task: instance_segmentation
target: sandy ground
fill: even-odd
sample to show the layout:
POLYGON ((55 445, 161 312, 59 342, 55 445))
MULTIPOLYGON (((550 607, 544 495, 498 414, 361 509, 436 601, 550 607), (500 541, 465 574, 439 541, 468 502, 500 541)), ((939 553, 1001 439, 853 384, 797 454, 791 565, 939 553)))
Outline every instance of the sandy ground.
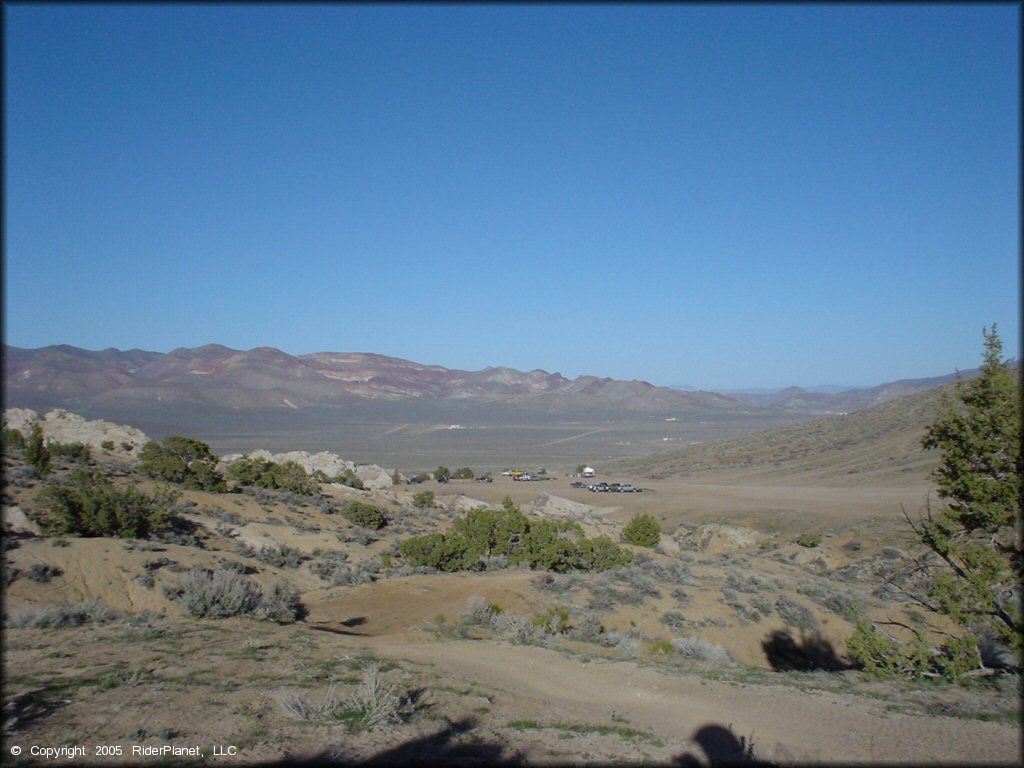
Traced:
MULTIPOLYGON (((586 520, 588 531, 617 530, 638 511, 656 515, 667 532, 709 521, 746 525, 779 542, 775 548, 713 555, 667 547, 654 559, 669 564, 683 556, 691 571, 686 605, 674 603, 668 585, 636 604, 621 604, 601 617, 608 629, 649 639, 672 636, 658 617, 676 608, 696 622, 688 631, 726 647, 739 662, 728 673, 666 662, 644 649, 636 660, 616 659, 610 649, 556 638, 553 648, 513 645, 485 634, 467 639, 449 631, 475 596, 527 617, 550 606, 586 603, 586 591, 542 592, 533 585, 539 574, 523 570, 384 578, 361 586, 328 586, 308 568, 275 567, 241 557, 236 543, 281 543, 308 552, 343 548, 352 564, 378 560, 403 535, 385 528, 378 541, 352 542, 353 527, 338 515, 323 515, 315 508, 262 507, 247 496, 187 493, 204 536, 204 547, 74 538, 61 547, 44 537, 22 537, 6 558, 24 574, 36 563, 58 566, 63 574, 46 584, 19 577, 6 589, 6 612, 95 598, 120 611, 153 611, 140 628, 125 621, 60 629, 8 628, 4 635, 5 703, 10 714, 4 747, 101 741, 112 744, 238 744, 241 752, 215 761, 255 763, 289 758, 405 761, 410 757, 448 762, 608 763, 633 762, 708 764, 739 757, 739 738, 753 739, 755 757, 774 762, 1016 764, 1021 755, 1018 722, 941 716, 986 695, 973 689, 909 689, 862 682, 858 673, 771 673, 760 644, 770 632, 788 628, 776 614, 745 624, 721 599, 726 574, 756 572, 781 584, 762 595, 773 600, 783 592, 813 611, 822 636, 841 652, 851 623, 809 601, 795 586, 896 543, 902 505, 916 511, 928 491, 926 484, 883 488, 730 484, 706 478, 648 481, 642 494, 597 494, 571 488, 564 476, 547 482, 431 483, 373 495, 338 490, 339 498, 373 499, 404 521, 440 529, 473 500, 498 505, 507 495, 527 509, 586 520), (250 563, 262 588, 283 577, 300 588, 309 614, 298 624, 282 626, 242 619, 194 621, 161 592, 193 564, 214 569, 227 560, 250 563), (393 661, 393 674, 423 694, 416 716, 391 731, 351 733, 341 725, 295 721, 281 708, 280 691, 292 688, 322 698, 331 683, 348 687, 371 658, 393 661), (413 514, 402 503, 412 490, 433 490, 449 508, 413 514), (826 536, 814 551, 787 542, 808 529, 826 536), (138 579, 156 557, 175 563, 152 570, 156 586, 146 588, 138 579), (237 522, 219 525, 218 507, 237 514, 237 522), (843 547, 855 539, 863 544, 854 555, 843 547), (808 571, 813 557, 822 560, 824 571, 808 571)), ((18 502, 30 505, 32 489, 18 492, 18 502)), ((842 588, 870 591, 873 585, 843 584, 842 588)))

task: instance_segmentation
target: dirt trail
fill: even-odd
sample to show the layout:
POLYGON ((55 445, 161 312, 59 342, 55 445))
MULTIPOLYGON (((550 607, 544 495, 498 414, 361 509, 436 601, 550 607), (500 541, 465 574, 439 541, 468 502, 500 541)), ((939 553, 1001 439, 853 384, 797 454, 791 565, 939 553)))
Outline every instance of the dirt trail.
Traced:
POLYGON ((757 757, 783 762, 949 762, 949 755, 957 755, 956 763, 1016 763, 1020 756, 1019 732, 1013 725, 938 717, 922 717, 890 713, 872 699, 785 688, 715 682, 692 676, 675 676, 628 662, 595 660, 586 663, 547 649, 465 641, 411 642, 398 636, 378 639, 377 650, 397 658, 430 663, 437 670, 480 683, 508 701, 510 716, 546 722, 612 723, 623 717, 633 728, 648 730, 685 750, 691 749, 693 736, 703 725, 731 726, 738 736, 754 736, 757 757))

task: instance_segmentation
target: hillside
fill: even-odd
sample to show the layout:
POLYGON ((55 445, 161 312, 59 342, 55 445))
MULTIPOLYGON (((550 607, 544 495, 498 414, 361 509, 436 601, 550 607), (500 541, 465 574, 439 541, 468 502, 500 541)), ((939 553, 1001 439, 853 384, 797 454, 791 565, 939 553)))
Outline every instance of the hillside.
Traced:
POLYGON ((723 482, 807 482, 835 484, 904 484, 925 479, 937 462, 937 456, 922 450, 920 440, 927 425, 933 421, 943 393, 952 393, 954 385, 948 384, 905 396, 865 410, 767 430, 719 441, 617 462, 614 467, 653 479, 696 476, 721 476, 723 482))
MULTIPOLYGON (((907 605, 881 581, 900 576, 900 489, 717 487, 712 510, 679 480, 650 481, 650 494, 596 494, 572 487, 564 476, 536 485, 497 475, 492 482, 353 488, 326 481, 311 495, 247 486, 216 493, 169 485, 141 474, 132 449, 102 447, 112 435, 139 436, 120 425, 91 424, 99 444, 84 463, 121 487, 173 490, 178 525, 144 539, 47 534, 40 528, 43 487, 68 481, 84 462, 67 456, 55 460, 52 476, 42 481, 15 446, 4 454, 5 590, 4 723, 10 744, 104 743, 123 748, 231 744, 240 752, 225 764, 363 761, 511 764, 644 762, 699 765, 739 759, 738 740, 756 738, 755 757, 779 763, 851 762, 1011 762, 1018 753, 1019 700, 1009 676, 971 687, 865 682, 844 657, 856 605, 876 617, 910 622, 907 605), (620 542, 624 523, 641 510, 663 521, 657 549, 629 546, 634 563, 606 571, 545 572, 489 559, 483 570, 446 573, 405 561, 401 543, 413 536, 447 531, 469 507, 502 508, 507 496, 534 521, 574 520, 586 535, 620 542), (294 613, 204 613, 214 598, 197 587, 207 577, 226 588, 297 597, 294 613), (375 702, 397 689, 405 703, 387 730, 368 724, 367 688, 379 670, 375 702), (355 502, 376 507, 387 520, 383 527, 363 526, 346 513, 355 502), (795 541, 810 529, 821 533, 821 543, 808 548, 795 541), (414 494, 435 493, 435 506, 420 506, 414 494), (704 522, 709 511, 730 524, 704 522)), ((61 422, 60 440, 81 439, 86 425, 69 415, 44 421, 48 430, 61 422)))

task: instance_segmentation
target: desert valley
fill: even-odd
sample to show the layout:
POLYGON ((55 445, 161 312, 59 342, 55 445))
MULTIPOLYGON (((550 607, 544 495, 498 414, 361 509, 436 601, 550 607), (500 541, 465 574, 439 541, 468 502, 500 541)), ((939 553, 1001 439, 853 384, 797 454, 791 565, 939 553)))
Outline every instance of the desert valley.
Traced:
POLYGON ((1020 3, 722 3, 12 3, 4 4, 4 335, 2 340, 3 724, 0 764, 18 766, 565 765, 1021 765, 1024 644, 1024 474, 1020 353, 1020 3))
POLYGON ((4 690, 5 744, 23 747, 22 764, 40 764, 81 745, 86 763, 148 763, 154 754, 179 764, 349 763, 566 764, 1016 763, 1020 757, 1019 675, 993 645, 984 654, 985 672, 957 682, 870 675, 847 646, 860 618, 872 619, 901 639, 953 629, 913 601, 914 561, 922 547, 907 523, 936 501, 937 452, 923 450, 921 438, 955 388, 953 375, 836 393, 792 389, 772 397, 684 391, 632 382, 495 368, 469 373, 370 355, 327 353, 295 357, 265 347, 245 352, 212 346, 169 353, 5 348, 4 546, 5 572, 4 690), (594 482, 631 484, 639 493, 594 492, 594 482))

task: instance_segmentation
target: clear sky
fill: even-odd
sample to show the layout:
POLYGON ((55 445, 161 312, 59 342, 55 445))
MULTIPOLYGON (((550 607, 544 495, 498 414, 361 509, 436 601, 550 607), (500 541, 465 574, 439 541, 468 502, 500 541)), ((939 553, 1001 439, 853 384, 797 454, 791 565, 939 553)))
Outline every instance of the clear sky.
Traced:
POLYGON ((981 360, 982 327, 997 322, 1008 354, 1019 356, 1020 200, 1020 5, 406 5, 6 5, 5 20, 5 342, 24 348, 54 344, 162 351, 214 342, 241 349, 271 345, 287 352, 366 351, 469 370, 498 365, 713 388, 827 384, 866 385, 975 367, 981 360))

